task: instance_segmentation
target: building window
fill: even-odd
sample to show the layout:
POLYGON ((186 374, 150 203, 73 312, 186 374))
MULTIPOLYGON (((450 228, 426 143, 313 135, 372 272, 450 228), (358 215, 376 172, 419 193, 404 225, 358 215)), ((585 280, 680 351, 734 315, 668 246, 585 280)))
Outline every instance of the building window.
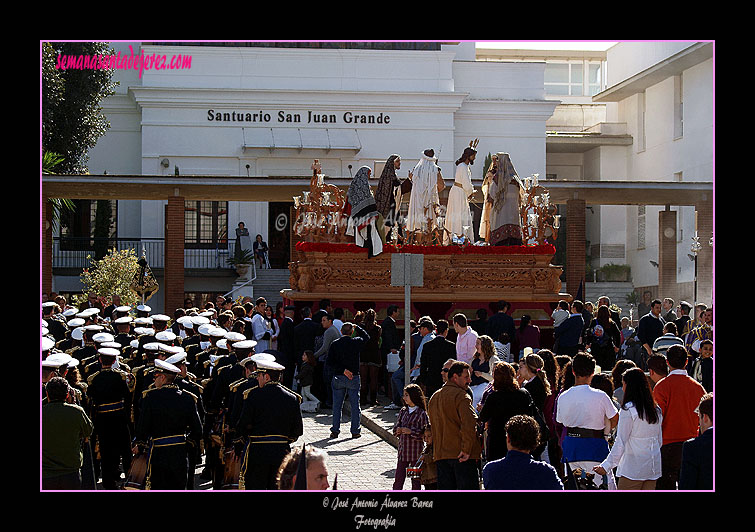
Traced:
POLYGON ((604 67, 602 63, 596 63, 590 62, 588 65, 588 95, 592 96, 601 91, 603 87, 604 71, 604 67))
POLYGON ((546 62, 544 83, 546 94, 550 96, 591 96, 603 90, 604 76, 604 67, 603 62, 586 60, 560 61, 550 61, 546 62))
POLYGON ((228 239, 228 202, 208 201, 185 201, 185 248, 190 249, 202 249, 223 248, 227 247, 228 239))

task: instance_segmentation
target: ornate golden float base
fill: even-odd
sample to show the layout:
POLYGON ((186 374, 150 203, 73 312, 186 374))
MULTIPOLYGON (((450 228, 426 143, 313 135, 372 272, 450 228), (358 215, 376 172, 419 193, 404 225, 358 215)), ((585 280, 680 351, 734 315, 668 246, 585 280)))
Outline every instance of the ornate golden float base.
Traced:
POLYGON ((400 250, 392 248, 375 257, 367 258, 367 252, 351 244, 324 244, 297 245, 298 260, 289 263, 291 289, 281 290, 283 298, 290 301, 304 300, 313 301, 325 298, 344 301, 403 301, 404 287, 391 285, 391 251, 417 253, 428 250, 424 255, 424 286, 411 288, 412 299, 420 301, 496 301, 504 299, 510 302, 555 302, 561 299, 571 300, 571 295, 560 293, 562 268, 549 264, 555 251, 552 246, 536 246, 532 248, 511 248, 511 254, 500 248, 476 249, 472 246, 466 250, 451 246, 407 246, 400 250))

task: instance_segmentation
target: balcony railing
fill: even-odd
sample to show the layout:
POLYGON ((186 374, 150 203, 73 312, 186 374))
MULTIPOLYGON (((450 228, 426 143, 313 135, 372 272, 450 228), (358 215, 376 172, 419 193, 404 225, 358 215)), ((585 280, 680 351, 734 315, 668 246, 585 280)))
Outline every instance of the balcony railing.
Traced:
MULTIPOLYGON (((82 237, 66 238, 55 237, 53 241, 53 268, 68 269, 81 269, 91 266, 88 255, 94 258, 100 258, 106 254, 108 250, 114 248, 118 250, 134 249, 136 257, 141 257, 143 249, 151 269, 164 269, 165 253, 165 242, 163 238, 128 239, 121 238, 99 239, 82 237)), ((184 268, 189 269, 220 270, 229 270, 234 268, 225 261, 234 254, 235 242, 231 241, 226 244, 218 245, 213 248, 189 249, 184 249, 184 268)))

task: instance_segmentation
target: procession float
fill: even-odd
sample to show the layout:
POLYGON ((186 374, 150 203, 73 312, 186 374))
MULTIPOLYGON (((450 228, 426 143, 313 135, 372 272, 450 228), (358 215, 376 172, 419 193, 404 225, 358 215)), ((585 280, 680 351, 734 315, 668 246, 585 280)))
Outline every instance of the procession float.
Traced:
MULTIPOLYGON (((483 239, 475 243, 466 235, 448 234, 443 208, 430 211, 430 215, 420 226, 408 227, 406 217, 396 216, 394 223, 385 226, 381 215, 373 225, 381 228, 380 242, 364 241, 359 232, 360 220, 354 219, 348 191, 325 182, 319 162, 315 160, 309 189, 294 199, 294 233, 298 240, 289 266, 291 287, 280 291, 285 305, 317 307, 319 300, 329 299, 333 308, 342 307, 345 311, 345 321, 361 310, 374 308, 382 320, 389 305, 396 305, 401 309, 400 324, 404 318, 405 286, 391 280, 395 254, 422 255, 421 284, 411 286, 411 320, 427 315, 436 320, 442 318, 450 322, 453 315, 460 312, 475 321, 478 309, 486 309, 488 316, 497 311, 498 301, 505 300, 510 304, 509 313, 516 319, 524 314, 530 315, 533 323, 541 328, 542 348, 552 344, 552 312, 560 299, 571 300, 572 296, 561 292, 563 267, 551 263, 556 251, 554 244, 561 224, 555 205, 550 204, 548 191, 539 183, 537 175, 515 180, 519 191, 516 207, 521 225, 521 245, 494 245, 483 239)), ((396 213, 400 210, 402 197, 410 195, 409 177, 395 192, 396 213)))

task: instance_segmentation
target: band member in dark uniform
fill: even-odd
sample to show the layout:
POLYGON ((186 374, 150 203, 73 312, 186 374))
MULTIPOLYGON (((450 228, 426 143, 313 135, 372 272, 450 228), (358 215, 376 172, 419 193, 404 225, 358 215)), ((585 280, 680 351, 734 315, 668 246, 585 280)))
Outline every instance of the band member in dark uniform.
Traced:
POLYGON ((202 433, 202 426, 197 409, 197 396, 178 387, 173 381, 180 372, 178 367, 156 358, 154 386, 143 392, 142 405, 133 451, 149 453, 146 482, 147 489, 160 490, 183 490, 187 487, 189 455, 198 446, 202 433))
POLYGON ((300 399, 296 394, 282 386, 279 382, 284 366, 268 359, 258 357, 255 362, 257 366, 256 377, 258 385, 247 392, 236 430, 237 435, 248 439, 248 443, 241 467, 244 489, 253 490, 277 490, 277 473, 283 459, 290 451, 290 444, 296 441, 303 433, 303 425, 300 408, 300 399))
POLYGON ((131 393, 129 389, 129 381, 132 377, 128 372, 111 367, 116 362, 119 351, 113 348, 102 348, 98 351, 101 368, 87 379, 87 392, 91 407, 91 417, 94 424, 94 435, 98 439, 103 488, 107 490, 119 489, 119 466, 122 460, 123 472, 128 473, 131 461, 130 443, 131 437, 129 429, 131 402, 131 393))
MULTIPOLYGON (((175 384, 181 389, 189 392, 197 397, 197 409, 200 419, 204 419, 205 411, 202 396, 203 391, 202 386, 192 380, 188 371, 186 351, 182 351, 168 358, 164 361, 179 368, 180 372, 174 379, 175 384)), ((189 465, 186 490, 195 490, 195 476, 194 474, 196 466, 201 460, 201 448, 197 446, 189 451, 189 465)))
POLYGON ((133 340, 138 339, 132 330, 132 318, 128 316, 123 316, 113 321, 116 333, 113 340, 123 346, 129 346, 133 340))
POLYGON ((229 388, 229 402, 230 406, 228 414, 228 424, 231 430, 234 435, 243 408, 243 404, 247 391, 258 386, 256 375, 257 366, 256 361, 261 356, 271 361, 275 361, 274 355, 266 353, 256 355, 250 355, 238 362, 245 370, 245 377, 231 384, 229 388))
POLYGON ((49 333, 54 339, 57 342, 64 340, 68 331, 68 327, 66 323, 65 319, 60 311, 60 307, 55 302, 46 302, 42 304, 42 319, 46 322, 49 333))

